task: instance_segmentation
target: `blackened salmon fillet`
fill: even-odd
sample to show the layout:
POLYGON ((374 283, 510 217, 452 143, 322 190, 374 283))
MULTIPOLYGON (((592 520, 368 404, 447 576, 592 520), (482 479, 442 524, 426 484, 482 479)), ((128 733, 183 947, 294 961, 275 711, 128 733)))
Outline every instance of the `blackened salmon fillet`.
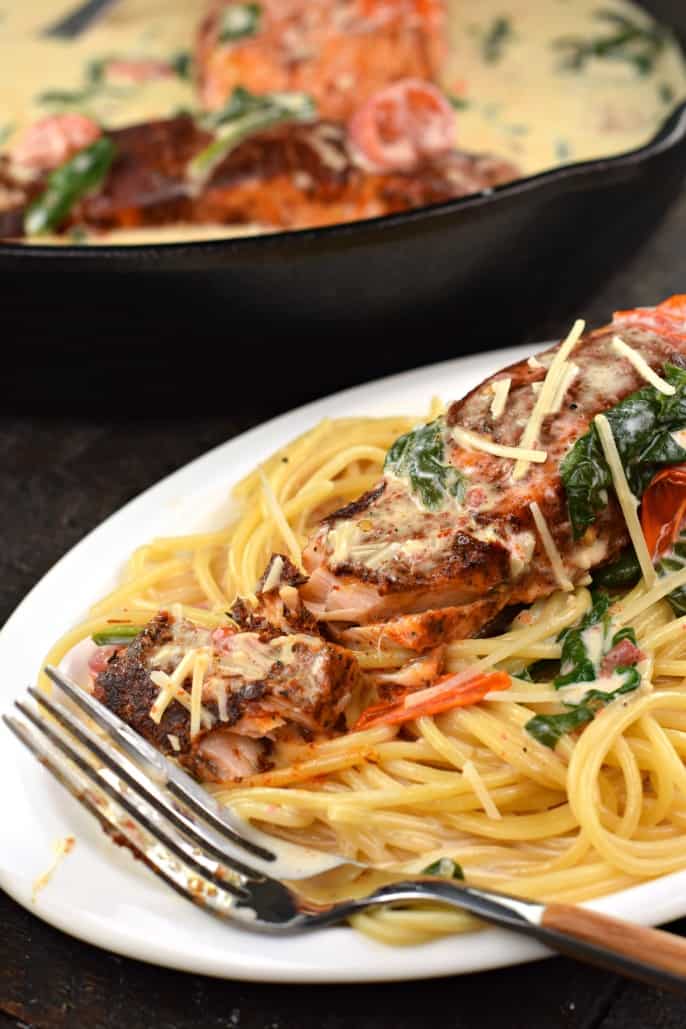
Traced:
POLYGON ((367 495, 326 519, 304 553, 310 578, 300 591, 310 611, 348 644, 383 640, 417 650, 476 634, 507 606, 525 604, 585 580, 590 569, 607 562, 629 543, 625 521, 613 492, 580 539, 575 537, 561 474, 562 461, 599 415, 645 386, 645 375, 612 342, 617 336, 651 369, 660 372, 667 363, 682 365, 686 359, 686 297, 675 297, 654 309, 618 312, 610 325, 578 338, 565 361, 557 360, 559 346, 500 371, 448 408, 445 415, 405 436, 390 450, 384 477, 367 495), (546 527, 562 563, 557 569, 544 540, 546 527), (555 390, 543 392, 549 374, 555 377, 555 390), (535 459, 521 460, 522 441, 535 459), (539 399, 550 394, 550 403, 543 409, 539 399))

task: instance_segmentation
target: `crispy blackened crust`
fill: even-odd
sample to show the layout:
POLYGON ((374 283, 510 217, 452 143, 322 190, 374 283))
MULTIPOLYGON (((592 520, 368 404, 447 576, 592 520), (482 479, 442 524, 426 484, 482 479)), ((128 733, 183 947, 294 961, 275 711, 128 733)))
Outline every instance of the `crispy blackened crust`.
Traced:
POLYGON ((315 618, 304 606, 296 590, 306 582, 307 578, 285 555, 275 554, 271 558, 258 584, 256 595, 257 601, 255 606, 239 596, 228 613, 242 632, 257 632, 264 641, 284 635, 299 633, 316 637, 321 636, 320 628, 315 618), (278 583, 271 589, 264 593, 263 587, 268 580, 273 566, 276 560, 281 561, 281 569, 278 583), (281 592, 285 586, 290 594, 288 598, 289 606, 281 592))
POLYGON ((320 627, 312 614, 300 603, 295 611, 291 612, 284 605, 277 593, 258 594, 258 603, 255 609, 242 598, 238 598, 230 609, 229 615, 242 632, 256 632, 264 641, 286 635, 301 633, 316 637, 321 635, 320 627))
POLYGON ((378 485, 364 494, 358 499, 353 501, 329 515, 323 522, 333 524, 337 519, 349 518, 362 513, 369 509, 372 505, 383 493, 386 487, 386 483, 383 479, 378 485))
POLYGON ((264 589, 265 584, 268 580, 275 561, 280 560, 281 564, 281 570, 279 576, 278 588, 284 585, 298 587, 306 582, 307 577, 299 570, 285 554, 274 553, 270 559, 261 578, 258 583, 256 593, 261 593, 264 589))
POLYGON ((178 704, 170 704, 158 725, 150 717, 150 710, 159 692, 159 688, 152 683, 145 663, 147 655, 172 639, 171 618, 166 612, 161 612, 151 621, 143 632, 125 649, 114 655, 105 670, 98 675, 94 687, 94 696, 164 754, 176 754, 169 740, 169 734, 177 737, 182 752, 190 747, 188 712, 178 704))

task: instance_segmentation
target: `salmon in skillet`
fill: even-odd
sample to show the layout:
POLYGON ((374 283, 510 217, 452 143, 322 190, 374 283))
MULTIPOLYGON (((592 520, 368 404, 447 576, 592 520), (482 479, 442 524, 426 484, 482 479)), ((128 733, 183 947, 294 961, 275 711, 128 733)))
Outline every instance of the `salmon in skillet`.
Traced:
MULTIPOLYGON (((469 154, 454 149, 454 133, 443 131, 443 143, 433 152, 434 119, 421 123, 429 141, 404 139, 400 157, 395 162, 372 131, 367 108, 361 134, 377 160, 360 160, 345 126, 328 121, 291 122, 257 132, 230 150, 202 181, 193 181, 189 170, 195 160, 218 138, 187 115, 111 131, 106 136, 114 146, 114 160, 100 183, 72 203, 53 231, 64 232, 76 226, 100 233, 112 230, 175 224, 233 225, 250 224, 289 229, 333 224, 384 215, 451 199, 497 186, 517 178, 518 170, 508 161, 486 155, 469 154)), ((0 238, 23 236, 28 206, 45 194, 53 167, 21 166, 10 157, 0 157, 0 238)), ((35 133, 33 156, 44 160, 39 133, 35 133)), ((66 139, 58 153, 74 155, 68 144, 66 139)), ((45 128, 53 141, 55 126, 46 124, 45 128)), ((441 123, 445 111, 435 112, 441 123)))
POLYGON ((196 56, 201 101, 209 110, 221 107, 238 85, 257 93, 273 91, 301 91, 311 96, 323 118, 345 121, 372 93, 402 78, 435 79, 445 54, 445 0, 260 0, 256 3, 243 3, 232 0, 214 0, 200 26, 197 39, 196 56))
POLYGON ((581 537, 575 540, 559 464, 577 440, 587 432, 592 419, 647 384, 631 360, 619 355, 611 342, 616 334, 659 373, 666 363, 686 364, 686 297, 675 297, 656 308, 617 313, 610 325, 581 337, 563 364, 551 371, 559 346, 496 373, 461 400, 450 405, 445 416, 399 440, 389 453, 384 478, 367 495, 326 519, 304 553, 310 578, 300 591, 310 611, 346 644, 385 640, 420 651, 446 641, 475 635, 509 605, 524 604, 582 581, 590 569, 608 561, 629 543, 624 518, 613 494, 581 537), (482 444, 533 450, 539 463, 523 462, 483 451, 482 444), (562 564, 556 570, 542 537, 547 525, 562 564), (540 398, 549 394, 555 377, 556 386, 538 424, 533 412, 540 398), (533 506, 538 505, 543 530, 535 523, 533 506), (550 371, 549 388, 542 386, 550 371))

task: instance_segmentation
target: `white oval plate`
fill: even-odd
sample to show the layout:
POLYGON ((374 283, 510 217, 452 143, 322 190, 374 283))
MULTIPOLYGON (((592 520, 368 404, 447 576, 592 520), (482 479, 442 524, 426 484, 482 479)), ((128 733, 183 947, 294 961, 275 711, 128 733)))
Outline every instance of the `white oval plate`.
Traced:
MULTIPOLYGON (((126 851, 112 844, 79 807, 2 726, 0 744, 0 780, 3 784, 2 842, 0 846, 0 887, 40 918, 77 937, 123 955, 182 970, 222 977, 275 982, 352 982, 415 979, 481 970, 543 957, 549 952, 534 942, 496 929, 447 939, 416 947, 394 949, 374 942, 342 927, 294 939, 255 935, 210 918, 164 886, 126 851), (57 869, 46 886, 34 898, 32 884, 51 862, 55 842, 71 833, 77 844, 57 869)), ((211 451, 147 491, 105 522, 55 565, 19 606, 0 634, 0 707, 4 710, 38 672, 38 663, 56 638, 81 619, 90 604, 114 586, 119 572, 133 548, 154 536, 199 531, 222 524, 230 510, 229 491, 233 484, 277 448, 327 417, 425 411, 433 394, 448 399, 461 396, 489 374, 532 351, 519 348, 460 359, 392 377, 334 395, 277 418, 211 451)), ((594 903, 591 907, 645 924, 658 924, 686 914, 686 872, 670 875, 594 903)))

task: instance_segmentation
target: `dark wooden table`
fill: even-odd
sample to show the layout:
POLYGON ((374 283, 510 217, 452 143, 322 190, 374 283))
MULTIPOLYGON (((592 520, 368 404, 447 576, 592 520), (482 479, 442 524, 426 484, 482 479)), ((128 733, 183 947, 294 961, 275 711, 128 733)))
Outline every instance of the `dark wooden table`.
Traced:
MULTIPOLYGON (((143 347, 133 353, 108 334, 107 320, 98 324, 91 348, 75 347, 71 353, 24 341, 30 334, 26 302, 31 283, 3 296, 3 394, 0 418, 0 528, 0 622, 52 563, 106 516, 150 484, 217 443, 318 392, 308 379, 236 400, 229 386, 238 366, 230 340, 215 350, 208 376, 223 387, 212 392, 213 414, 196 410, 188 399, 187 378, 167 349, 143 347)), ((360 987, 291 987, 221 982, 150 967, 85 945, 47 926, 0 894, 0 1028, 84 1029, 330 1029, 351 1025, 360 1029, 616 1029, 682 1029, 686 1024, 686 1002, 563 959, 443 981, 360 987)), ((621 270, 578 312, 598 323, 614 308, 653 302, 686 288, 686 194, 640 255, 617 255, 621 270)), ((370 363, 350 374, 359 381, 390 366, 389 352, 370 347, 370 363)), ((566 323, 531 326, 530 340, 547 338, 566 329, 566 323)), ((492 346, 511 343, 506 327, 494 325, 492 346)), ((450 343, 441 343, 431 356, 445 356, 450 343)), ((670 928, 686 934, 686 920, 670 928)))

